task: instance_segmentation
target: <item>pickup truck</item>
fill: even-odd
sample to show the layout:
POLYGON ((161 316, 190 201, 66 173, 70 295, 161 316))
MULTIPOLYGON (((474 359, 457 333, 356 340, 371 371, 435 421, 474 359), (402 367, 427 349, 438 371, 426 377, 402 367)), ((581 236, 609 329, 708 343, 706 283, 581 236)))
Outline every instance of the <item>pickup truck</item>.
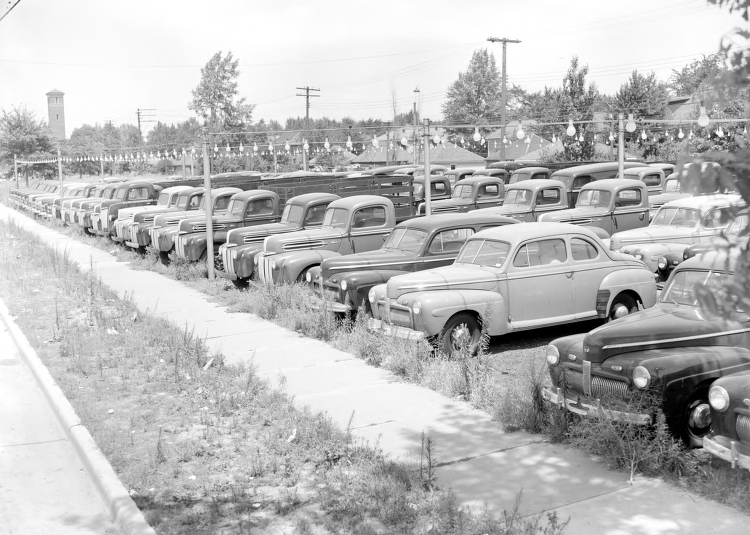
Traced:
POLYGON ((80 196, 73 197, 62 199, 59 205, 59 218, 63 224, 73 223, 72 217, 73 215, 71 208, 74 202, 78 200, 93 197, 97 192, 100 184, 93 183, 85 186, 84 187, 80 196))
POLYGON ((63 202, 73 200, 79 198, 85 198, 88 191, 93 188, 94 184, 81 184, 69 190, 64 197, 57 197, 50 202, 45 204, 45 218, 62 220, 62 213, 61 209, 63 202))
POLYGON ((511 217, 521 222, 535 222, 542 214, 568 209, 566 185, 559 181, 541 178, 521 181, 508 186, 505 192, 504 203, 501 207, 480 210, 495 216, 511 217))
MULTIPOLYGON (((552 174, 550 178, 562 181, 566 186, 569 196, 568 203, 571 207, 576 205, 578 196, 583 186, 592 182, 616 177, 619 171, 619 166, 618 162, 601 162, 581 165, 559 169, 552 174)), ((624 169, 629 169, 635 167, 642 167, 644 164, 640 162, 624 162, 624 169)))
POLYGON ((139 206, 147 206, 155 202, 162 188, 150 181, 136 180, 123 183, 118 186, 112 198, 104 201, 95 209, 91 221, 91 231, 95 234, 108 237, 114 229, 114 222, 117 218, 117 213, 121 208, 139 206))
MULTIPOLYGON (((233 229, 277 222, 281 216, 279 198, 276 193, 264 190, 251 190, 234 194, 229 201, 226 212, 212 216, 213 228, 213 241, 215 248, 215 253, 218 253, 218 247, 226 241, 227 233, 233 229)), ((182 221, 178 224, 178 233, 174 245, 176 257, 190 261, 202 261, 206 259, 207 247, 206 219, 189 218, 182 221)))
POLYGON ((397 223, 393 202, 385 197, 373 195, 358 195, 337 200, 330 203, 326 210, 321 228, 293 232, 277 236, 270 236, 265 239, 263 252, 255 256, 256 268, 259 280, 265 284, 304 282, 308 271, 330 257, 363 252, 379 249, 397 223))
POLYGON ((302 230, 310 229, 321 226, 328 205, 341 197, 327 193, 308 193, 291 198, 287 202, 279 222, 244 228, 233 229, 228 232, 226 242, 219 247, 219 253, 215 262, 215 273, 219 276, 230 280, 238 287, 245 287, 255 271, 255 256, 263 250, 263 243, 266 237, 302 230))
POLYGON ((119 184, 109 184, 96 187, 96 194, 88 198, 71 202, 72 221, 77 225, 85 232, 89 234, 91 233, 89 229, 92 223, 92 217, 94 213, 94 209, 107 199, 111 199, 119 184))
MULTIPOLYGON (((432 213, 462 213, 478 209, 497 207, 503 205, 504 191, 504 182, 502 178, 475 173, 466 177, 456 183, 452 190, 450 199, 440 200, 431 203, 432 213)), ((424 202, 418 207, 418 215, 425 215, 424 202)))
POLYGON ((467 214, 445 214, 413 219, 399 224, 388 237, 380 249, 350 255, 329 257, 322 261, 321 265, 310 269, 305 278, 321 298, 331 301, 331 311, 342 313, 357 311, 363 303, 366 310, 371 313, 367 294, 373 286, 387 282, 393 276, 445 266, 452 264, 461 248, 469 237, 482 230, 499 226, 518 223, 515 219, 491 214, 491 210, 481 210, 467 214))
POLYGON ((127 208, 119 210, 117 219, 114 224, 114 231, 111 237, 115 242, 122 243, 129 239, 130 235, 130 227, 136 214, 143 213, 148 213, 152 214, 167 210, 177 205, 181 193, 194 188, 187 186, 173 186, 165 189, 161 191, 157 200, 156 204, 152 205, 127 208))

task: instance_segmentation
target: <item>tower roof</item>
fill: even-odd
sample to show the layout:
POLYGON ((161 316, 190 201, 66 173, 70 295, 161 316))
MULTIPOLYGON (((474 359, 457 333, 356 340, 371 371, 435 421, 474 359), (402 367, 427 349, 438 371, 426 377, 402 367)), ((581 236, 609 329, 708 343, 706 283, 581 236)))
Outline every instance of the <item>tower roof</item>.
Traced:
POLYGON ((45 94, 48 96, 51 95, 64 95, 64 93, 63 92, 56 89, 54 89, 45 94))

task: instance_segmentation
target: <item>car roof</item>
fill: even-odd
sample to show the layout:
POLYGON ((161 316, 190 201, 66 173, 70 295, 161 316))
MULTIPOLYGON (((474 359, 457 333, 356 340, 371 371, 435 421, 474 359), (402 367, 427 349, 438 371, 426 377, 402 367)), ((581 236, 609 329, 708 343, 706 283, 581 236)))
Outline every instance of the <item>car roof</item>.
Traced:
POLYGON ((393 205, 392 201, 388 198, 376 195, 357 195, 349 197, 343 198, 333 201, 329 206, 329 208, 343 208, 351 210, 355 210, 367 205, 378 204, 385 204, 391 206, 393 205))
POLYGON ((503 182, 502 179, 495 176, 491 176, 484 174, 476 174, 476 173, 465 177, 458 181, 454 187, 463 184, 468 184, 472 185, 476 183, 484 182, 488 181, 493 182, 503 182))
POLYGON ((307 204, 312 201, 332 202, 341 198, 337 195, 329 193, 306 193, 290 198, 287 202, 287 204, 291 204, 300 205, 307 204))
MULTIPOLYGON (((617 170, 619 166, 618 162, 600 162, 598 163, 586 164, 558 170, 554 172, 554 175, 567 176, 578 174, 583 174, 605 170, 617 170)), ((635 167, 641 167, 645 165, 641 162, 624 162, 624 168, 627 169, 635 167)))
POLYGON ((665 207, 672 207, 689 208, 703 210, 715 207, 738 205, 745 204, 739 194, 711 194, 709 195, 702 195, 677 199, 668 202, 663 205, 665 207))
MULTIPOLYGON (((434 175, 430 174, 430 181, 441 182, 448 181, 449 177, 445 175, 434 175)), ((420 175, 413 178, 413 183, 425 183, 425 175, 420 175)))
POLYGON ((643 182, 630 179, 622 179, 613 178, 609 179, 603 179, 587 183, 580 189, 585 190, 595 189, 614 190, 627 187, 634 188, 647 189, 647 186, 643 182))
POLYGON ((235 194, 231 197, 236 200, 244 200, 251 199, 255 197, 277 197, 277 194, 268 190, 262 190, 257 189, 253 190, 241 191, 235 194))
POLYGON ((181 192, 185 190, 191 189, 191 187, 189 186, 170 186, 172 187, 164 188, 161 193, 166 193, 170 194, 177 193, 181 192))
POLYGON ((468 213, 458 213, 438 214, 410 219, 399 224, 396 228, 419 228, 430 232, 436 229, 465 225, 466 226, 489 223, 498 223, 511 224, 520 223, 515 219, 504 216, 493 215, 486 210, 476 210, 468 213))
POLYGON ((734 273, 739 257, 740 251, 736 250, 715 250, 691 257, 678 265, 675 271, 689 270, 690 269, 705 270, 712 269, 734 273))
POLYGON ((625 174, 634 174, 643 175, 649 173, 664 174, 663 169, 657 167, 651 166, 644 166, 642 167, 634 167, 625 169, 625 174))
POLYGON ((536 172, 549 172, 550 170, 549 168, 541 166, 530 166, 528 167, 522 167, 517 169, 513 171, 513 174, 518 173, 528 173, 532 174, 536 172))
POLYGON ((511 227, 498 227, 481 231, 474 235, 472 239, 477 237, 482 238, 502 240, 514 243, 531 239, 550 237, 573 234, 599 240, 595 233, 584 227, 567 223, 545 222, 534 222, 511 227))
POLYGON ((533 179, 517 182, 506 186, 505 188, 506 192, 512 189, 522 189, 535 191, 544 187, 559 187, 565 190, 565 184, 560 181, 541 178, 543 179, 533 179))
POLYGON ((239 188, 235 187, 220 187, 222 188, 211 189, 211 195, 212 197, 220 195, 224 195, 229 194, 233 195, 242 191, 244 191, 239 188))

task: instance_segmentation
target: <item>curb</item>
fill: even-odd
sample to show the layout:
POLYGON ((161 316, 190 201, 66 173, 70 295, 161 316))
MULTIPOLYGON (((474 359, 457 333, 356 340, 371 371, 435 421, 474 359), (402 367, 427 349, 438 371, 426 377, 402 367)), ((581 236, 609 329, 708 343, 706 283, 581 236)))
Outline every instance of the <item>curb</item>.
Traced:
POLYGON ((0 317, 7 327, 11 336, 65 432, 91 477, 102 501, 108 509, 111 519, 118 527, 123 535, 156 535, 154 529, 150 526, 109 463, 86 428, 81 422, 74 409, 18 326, 14 322, 4 302, 0 300, 0 317))

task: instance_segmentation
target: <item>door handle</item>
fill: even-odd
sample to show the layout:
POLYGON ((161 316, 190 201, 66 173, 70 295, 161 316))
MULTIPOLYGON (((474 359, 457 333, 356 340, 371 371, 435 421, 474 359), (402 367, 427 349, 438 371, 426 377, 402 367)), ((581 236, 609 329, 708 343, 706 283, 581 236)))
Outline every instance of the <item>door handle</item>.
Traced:
POLYGON ((645 215, 646 214, 642 213, 639 218, 639 220, 643 221, 645 216, 645 215))
POLYGON ((572 278, 574 274, 574 272, 572 271, 565 273, 567 278, 572 278))

